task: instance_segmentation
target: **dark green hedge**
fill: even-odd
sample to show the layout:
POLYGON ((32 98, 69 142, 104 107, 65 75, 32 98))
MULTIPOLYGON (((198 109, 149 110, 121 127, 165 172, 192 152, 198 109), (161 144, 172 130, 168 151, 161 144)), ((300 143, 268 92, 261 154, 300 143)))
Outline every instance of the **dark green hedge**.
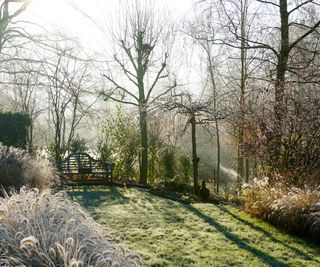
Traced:
POLYGON ((4 112, 0 112, 0 142, 7 146, 12 146, 22 148, 26 148, 27 142, 27 129, 31 122, 30 117, 26 114, 20 113, 4 112))

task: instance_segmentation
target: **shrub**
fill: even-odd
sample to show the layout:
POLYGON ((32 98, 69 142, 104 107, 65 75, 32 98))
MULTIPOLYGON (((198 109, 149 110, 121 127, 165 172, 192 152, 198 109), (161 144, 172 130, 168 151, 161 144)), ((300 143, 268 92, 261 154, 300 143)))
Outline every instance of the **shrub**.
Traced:
POLYGON ((80 138, 80 136, 78 135, 73 139, 72 140, 70 144, 70 153, 83 153, 87 151, 88 149, 86 144, 86 140, 84 138, 80 138))
POLYGON ((135 125, 132 117, 124 113, 119 106, 115 117, 108 119, 106 124, 102 130, 98 148, 100 156, 103 160, 110 161, 115 163, 114 176, 123 179, 133 178, 137 176, 137 168, 138 156, 140 148, 139 134, 138 129, 135 125))
POLYGON ((320 236, 320 192, 319 188, 311 188, 305 187, 301 188, 284 186, 283 184, 278 183, 271 185, 268 178, 265 178, 261 180, 255 179, 253 185, 244 185, 243 189, 245 200, 245 210, 251 215, 266 220, 279 227, 287 231, 297 233, 307 233, 319 240, 320 236))
POLYGON ((163 175, 165 183, 169 183, 173 181, 175 177, 176 173, 176 155, 174 147, 170 146, 166 146, 166 148, 162 151, 161 158, 161 164, 163 167, 163 175))
POLYGON ((0 142, 8 146, 13 146, 22 148, 26 148, 27 142, 27 137, 28 133, 27 130, 30 125, 31 121, 30 117, 26 114, 20 113, 4 112, 0 112, 0 123, 1 127, 0 132, 0 142))
POLYGON ((58 179, 57 175, 55 171, 50 162, 45 159, 39 157, 37 158, 32 157, 24 150, 12 147, 0 145, 0 185, 6 188, 10 187, 14 187, 19 188, 23 185, 26 185, 30 187, 36 187, 40 189, 50 187, 57 183, 58 179))
POLYGON ((190 184, 190 176, 192 172, 192 165, 189 156, 188 156, 184 154, 178 158, 178 171, 180 175, 179 179, 182 183, 189 184, 190 184))
POLYGON ((248 115, 245 122, 246 134, 245 142, 241 143, 241 150, 247 158, 255 158, 257 164, 266 169, 270 178, 274 178, 274 173, 280 173, 283 178, 288 184, 301 187, 306 183, 319 183, 320 169, 320 148, 319 144, 320 134, 320 118, 319 114, 320 96, 318 88, 314 87, 303 88, 303 87, 290 84, 284 91, 285 112, 281 114, 282 120, 281 125, 277 125, 274 110, 270 109, 270 105, 274 105, 274 102, 265 101, 265 103, 258 101, 258 106, 248 102, 246 114, 248 115))
POLYGON ((102 237, 103 233, 100 227, 85 213, 81 209, 78 204, 71 202, 64 191, 54 194, 40 194, 35 190, 32 191, 22 188, 19 194, 14 194, 10 197, 0 198, 0 265, 11 266, 102 266, 142 266, 141 260, 139 256, 119 246, 112 245, 108 240, 102 237))
POLYGON ((161 162, 161 157, 163 148, 167 145, 164 140, 161 133, 162 129, 161 130, 162 126, 159 122, 159 118, 156 117, 149 120, 148 133, 148 183, 154 185, 158 185, 163 182, 163 170, 161 162))

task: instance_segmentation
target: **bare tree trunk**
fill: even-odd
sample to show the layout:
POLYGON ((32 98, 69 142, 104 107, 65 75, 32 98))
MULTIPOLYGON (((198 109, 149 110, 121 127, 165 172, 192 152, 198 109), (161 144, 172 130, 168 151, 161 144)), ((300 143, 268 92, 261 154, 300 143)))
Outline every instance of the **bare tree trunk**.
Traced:
POLYGON ((60 150, 61 142, 61 132, 60 125, 61 124, 57 123, 55 131, 55 141, 54 139, 55 156, 54 154, 55 161, 60 161, 61 159, 61 148, 60 150))
POLYGON ((194 193, 198 193, 198 187, 199 189, 198 182, 198 169, 199 159, 197 155, 196 133, 196 122, 195 115, 193 114, 190 119, 191 127, 192 149, 192 153, 193 171, 193 177, 194 189, 194 193))
POLYGON ((145 185, 146 183, 147 185, 147 181, 148 161, 148 140, 147 121, 147 111, 143 108, 141 109, 140 110, 140 125, 141 145, 141 155, 140 174, 140 183, 145 185))
POLYGON ((285 107, 283 102, 285 85, 285 76, 288 62, 289 52, 289 26, 288 22, 289 14, 287 8, 287 0, 280 0, 280 6, 281 30, 281 41, 280 52, 278 56, 277 72, 276 76, 275 89, 275 101, 274 105, 275 119, 275 124, 274 126, 275 132, 274 154, 278 159, 280 155, 282 136, 282 125, 283 115, 285 111, 284 109, 285 107))
POLYGON ((245 182, 247 183, 249 182, 250 170, 250 162, 248 158, 246 158, 245 163, 246 170, 245 177, 245 182))
POLYGON ((246 62, 247 58, 247 54, 245 42, 246 34, 246 28, 247 18, 248 4, 247 0, 241 0, 241 22, 240 20, 241 33, 240 56, 241 64, 240 91, 240 97, 239 106, 240 116, 238 136, 238 169, 237 167, 238 175, 238 181, 237 181, 239 188, 244 177, 244 170, 245 160, 243 154, 242 147, 244 140, 244 134, 245 128, 244 130, 245 120, 245 98, 246 90, 247 68, 247 64, 246 62))
POLYGON ((219 190, 220 174, 220 169, 221 153, 220 142, 220 138, 219 127, 218 120, 219 119, 215 118, 216 135, 217 149, 217 163, 216 180, 216 193, 219 194, 219 190))
POLYGON ((216 114, 218 110, 217 103, 218 95, 214 73, 214 66, 212 58, 210 46, 208 42, 205 43, 201 45, 204 49, 207 55, 208 65, 208 69, 211 83, 212 87, 213 101, 213 111, 215 114, 215 119, 214 119, 216 131, 216 135, 217 155, 217 161, 215 177, 216 187, 216 193, 219 194, 219 190, 220 172, 221 152, 220 142, 219 121, 217 117, 216 118, 216 114))
MULTIPOLYGON (((1 1, 0 12, 0 53, 1 53, 5 43, 9 42, 10 43, 13 36, 16 37, 22 37, 26 34, 21 32, 20 33, 20 28, 16 26, 11 28, 10 29, 9 24, 12 24, 12 21, 23 12, 24 12, 28 5, 30 4, 31 0, 21 1, 20 1, 22 3, 18 9, 12 8, 11 5, 9 7, 9 2, 19 2, 19 1, 14 1, 4 0, 6 1, 1 1), (15 11, 13 12, 9 12, 13 10, 15 11)), ((18 21, 13 22, 16 24, 17 22, 18 21)))
POLYGON ((34 122, 32 119, 31 122, 27 130, 28 150, 29 153, 32 153, 33 151, 33 136, 34 122))
POLYGON ((145 75, 143 59, 145 53, 144 42, 143 44, 144 33, 140 31, 137 37, 137 70, 136 68, 137 76, 137 82, 139 94, 139 108, 140 124, 141 152, 140 179, 140 184, 147 184, 148 160, 148 140, 147 117, 147 106, 145 93, 144 82, 144 75, 145 75))

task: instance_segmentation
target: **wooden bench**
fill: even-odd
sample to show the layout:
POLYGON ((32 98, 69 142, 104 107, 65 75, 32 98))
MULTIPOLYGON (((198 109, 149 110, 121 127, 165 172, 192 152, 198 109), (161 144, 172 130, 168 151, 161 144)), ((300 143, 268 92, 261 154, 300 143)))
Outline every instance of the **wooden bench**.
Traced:
POLYGON ((56 163, 59 171, 60 172, 61 182, 62 185, 96 185, 105 184, 108 182, 112 182, 113 178, 113 172, 114 164, 100 160, 96 160, 86 153, 75 153, 69 155, 63 160, 56 163))

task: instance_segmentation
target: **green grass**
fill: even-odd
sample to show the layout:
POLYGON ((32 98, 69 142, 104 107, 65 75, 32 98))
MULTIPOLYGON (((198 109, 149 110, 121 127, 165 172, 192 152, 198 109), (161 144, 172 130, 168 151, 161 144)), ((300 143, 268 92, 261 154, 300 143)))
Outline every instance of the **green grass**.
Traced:
POLYGON ((277 266, 320 266, 320 246, 310 241, 288 235, 261 221, 251 218, 241 211, 227 205, 197 204, 187 205, 154 196, 141 190, 110 187, 94 187, 84 191, 69 192, 70 196, 84 206, 98 223, 114 238, 113 242, 120 243, 137 252, 143 257, 145 265, 150 266, 277 266))

